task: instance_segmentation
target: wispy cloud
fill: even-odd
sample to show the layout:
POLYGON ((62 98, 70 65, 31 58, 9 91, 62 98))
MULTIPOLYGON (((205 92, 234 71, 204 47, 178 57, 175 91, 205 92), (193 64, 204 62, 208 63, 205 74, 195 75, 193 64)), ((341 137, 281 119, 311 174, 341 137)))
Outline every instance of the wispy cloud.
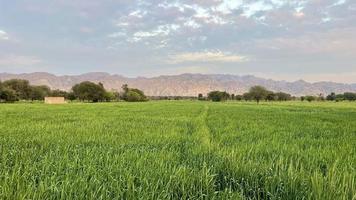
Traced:
POLYGON ((1 30, 0 31, 0 40, 9 40, 9 36, 5 31, 1 30))
POLYGON ((239 62, 245 62, 249 59, 245 56, 233 54, 229 52, 215 51, 206 51, 204 52, 203 52, 182 53, 170 56, 169 61, 169 62, 173 63, 194 62, 230 62, 234 63, 239 62))

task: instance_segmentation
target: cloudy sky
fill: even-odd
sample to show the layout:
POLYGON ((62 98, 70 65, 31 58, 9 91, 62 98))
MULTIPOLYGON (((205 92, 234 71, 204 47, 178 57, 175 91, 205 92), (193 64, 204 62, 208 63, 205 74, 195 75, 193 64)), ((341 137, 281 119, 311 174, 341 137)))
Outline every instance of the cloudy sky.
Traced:
POLYGON ((196 73, 251 74, 268 78, 290 80, 304 79, 310 81, 328 80, 348 83, 356 82, 356 0, 99 0, 0 0, 0 72, 16 73, 42 71, 58 74, 77 74, 98 71, 120 74, 132 77, 137 76, 155 76, 165 74, 196 73))

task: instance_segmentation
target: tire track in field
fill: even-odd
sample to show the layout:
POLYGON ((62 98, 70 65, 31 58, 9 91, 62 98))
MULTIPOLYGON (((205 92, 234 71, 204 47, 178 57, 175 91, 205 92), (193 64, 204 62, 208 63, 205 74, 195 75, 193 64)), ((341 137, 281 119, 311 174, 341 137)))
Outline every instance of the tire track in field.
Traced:
POLYGON ((209 106, 207 105, 205 105, 203 110, 201 114, 197 117, 196 122, 197 127, 196 131, 198 139, 200 142, 203 148, 207 148, 210 152, 210 150, 212 146, 212 142, 211 137, 210 130, 207 124, 208 113, 209 111, 209 106))

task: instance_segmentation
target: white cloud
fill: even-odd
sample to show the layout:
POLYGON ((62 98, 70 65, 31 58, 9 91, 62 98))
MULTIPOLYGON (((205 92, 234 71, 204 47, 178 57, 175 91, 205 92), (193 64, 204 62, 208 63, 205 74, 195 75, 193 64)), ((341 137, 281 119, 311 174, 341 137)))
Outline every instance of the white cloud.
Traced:
POLYGON ((111 38, 118 38, 126 36, 126 33, 124 32, 114 32, 116 33, 109 34, 108 37, 111 38))
POLYGON ((218 11, 223 13, 224 14, 231 14, 233 10, 235 10, 239 8, 243 3, 241 0, 223 0, 222 2, 217 8, 218 11))
POLYGON ((190 19, 188 20, 185 22, 184 21, 184 26, 190 27, 194 29, 197 29, 202 27, 202 25, 197 23, 195 20, 190 19))
POLYGON ((346 0, 339 0, 333 4, 331 5, 334 6, 338 6, 342 5, 346 3, 346 0))
POLYGON ((8 35, 5 31, 1 30, 0 31, 0 40, 9 40, 9 36, 8 35))
POLYGON ((236 55, 228 52, 216 51, 206 51, 204 52, 200 52, 184 53, 173 55, 170 56, 169 62, 172 63, 193 62, 244 62, 249 60, 246 56, 236 55))
POLYGON ((267 4, 263 1, 259 1, 249 4, 243 5, 244 11, 242 15, 248 18, 249 18, 260 12, 264 11, 268 11, 273 9, 273 6, 271 4, 267 4))
POLYGON ((324 19, 323 17, 321 21, 324 23, 326 23, 331 21, 333 20, 329 17, 324 17, 324 19))
POLYGON ((154 29, 150 31, 139 31, 134 33, 131 38, 128 38, 128 42, 138 42, 144 39, 154 37, 158 37, 158 36, 162 37, 170 35, 172 32, 177 31, 180 27, 180 25, 174 24, 168 24, 164 25, 160 25, 158 26, 154 29))
POLYGON ((139 18, 143 18, 147 13, 147 11, 137 10, 133 11, 128 15, 130 16, 139 18))

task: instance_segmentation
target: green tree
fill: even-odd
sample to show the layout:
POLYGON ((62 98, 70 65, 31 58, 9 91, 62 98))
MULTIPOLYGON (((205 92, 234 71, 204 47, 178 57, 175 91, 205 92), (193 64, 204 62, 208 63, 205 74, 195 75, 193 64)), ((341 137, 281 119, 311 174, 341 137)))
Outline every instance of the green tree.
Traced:
POLYGON ((86 82, 82 82, 73 86, 72 89, 74 96, 80 100, 81 101, 86 101, 95 102, 104 101, 105 99, 106 90, 104 89, 102 85, 93 83, 94 82, 84 81, 86 82))
POLYGON ((230 98, 231 100, 235 100, 235 94, 230 94, 230 98))
POLYGON ((51 91, 49 87, 47 86, 31 86, 31 91, 30 96, 31 100, 44 100, 45 97, 50 95, 51 93, 51 91))
POLYGON ((277 92, 276 94, 275 92, 276 100, 281 101, 288 101, 292 100, 292 96, 290 94, 282 92, 277 92))
POLYGON ((242 95, 244 100, 247 101, 251 101, 252 99, 252 95, 251 97, 250 93, 247 92, 242 95))
POLYGON ((209 92, 208 95, 208 99, 214 101, 214 102, 227 101, 225 100, 229 99, 230 95, 227 92, 223 91, 225 92, 219 91, 211 91, 213 92, 209 92))
POLYGON ((32 89, 29 83, 30 82, 26 80, 16 79, 12 79, 10 80, 4 81, 2 85, 4 86, 2 87, 8 88, 13 90, 18 98, 22 100, 30 100, 31 98, 31 91, 32 89))
POLYGON ((269 101, 273 101, 277 99, 275 98, 277 98, 275 93, 271 91, 268 91, 267 95, 266 96, 266 100, 269 101))
POLYGON ((351 101, 355 101, 356 99, 356 93, 346 92, 343 94, 345 100, 351 101))
POLYGON ((58 89, 54 90, 52 90, 50 94, 50 96, 55 97, 65 97, 67 100, 68 98, 69 93, 67 91, 63 91, 58 89))
POLYGON ((127 97, 126 101, 131 102, 137 102, 142 101, 141 99, 141 95, 138 93, 134 91, 130 90, 127 92, 127 97))
POLYGON ((326 100, 331 101, 335 101, 336 99, 336 95, 333 91, 331 94, 327 95, 326 100))
POLYGON ((104 97, 105 101, 109 102, 115 100, 115 98, 116 98, 114 93, 112 92, 106 92, 104 97))
POLYGON ((76 97, 73 91, 72 91, 68 93, 67 99, 71 101, 77 100, 76 99, 76 97))
POLYGON ((265 88, 261 86, 254 86, 250 88, 249 93, 251 95, 252 99, 256 101, 258 103, 262 100, 263 100, 267 97, 268 93, 268 90, 265 88))
POLYGON ((337 102, 345 100, 344 95, 345 94, 337 94, 335 97, 335 99, 337 102))
POLYGON ((144 92, 136 88, 129 88, 127 84, 124 84, 122 87, 123 92, 121 97, 124 101, 133 102, 137 102, 148 101, 148 99, 145 95, 144 92))
POLYGON ((18 99, 16 95, 16 92, 13 90, 9 88, 1 87, 0 88, 0 102, 13 102, 18 101, 18 99))
POLYGON ((235 95, 235 100, 240 101, 244 98, 243 97, 242 95, 235 95))
POLYGON ((305 100, 309 101, 307 102, 315 101, 316 99, 316 97, 312 96, 305 96, 305 100))
POLYGON ((198 96, 198 100, 204 100, 203 94, 199 93, 198 96))

